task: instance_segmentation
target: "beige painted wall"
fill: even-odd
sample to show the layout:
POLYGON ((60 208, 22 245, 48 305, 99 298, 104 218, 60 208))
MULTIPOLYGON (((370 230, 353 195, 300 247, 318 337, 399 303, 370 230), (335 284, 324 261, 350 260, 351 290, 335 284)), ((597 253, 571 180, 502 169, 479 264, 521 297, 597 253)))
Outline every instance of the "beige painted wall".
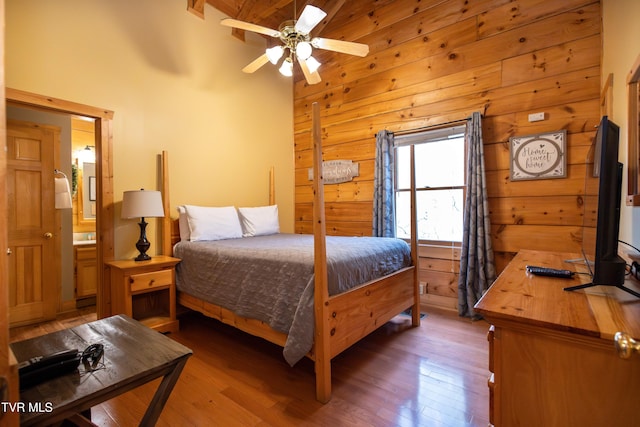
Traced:
MULTIPOLYGON (((603 0, 603 27, 604 31, 602 76, 603 80, 611 73, 613 74, 613 121, 621 127, 620 150, 619 160, 625 164, 623 179, 623 198, 626 193, 627 185, 627 175, 628 125, 627 104, 628 100, 626 82, 627 77, 635 61, 640 54, 640 27, 637 20, 640 15, 640 3, 636 0, 603 0)), ((621 219, 620 238, 640 247, 640 207, 627 207, 623 201, 621 213, 621 219)))
MULTIPOLYGON (((8 0, 6 4, 6 86, 115 111, 113 133, 116 258, 134 256, 138 232, 137 221, 119 219, 122 191, 142 188, 157 189, 157 155, 163 150, 169 151, 172 213, 178 204, 255 206, 268 203, 268 170, 274 165, 276 173, 276 199, 279 206, 282 231, 293 231, 293 143, 292 82, 279 75, 275 67, 266 66, 252 75, 242 74, 241 69, 264 51, 265 41, 250 33, 244 43, 232 37, 229 29, 219 25, 222 14, 207 5, 205 21, 187 12, 185 0, 8 0)), ((152 255, 160 247, 153 219, 149 228, 152 255)))

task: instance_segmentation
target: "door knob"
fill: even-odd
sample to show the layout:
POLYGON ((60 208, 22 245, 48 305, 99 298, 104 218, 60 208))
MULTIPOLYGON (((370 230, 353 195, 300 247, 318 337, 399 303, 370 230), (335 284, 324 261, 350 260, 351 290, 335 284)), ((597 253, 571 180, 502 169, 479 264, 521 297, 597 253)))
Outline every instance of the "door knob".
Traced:
POLYGON ((636 341, 629 335, 623 332, 617 332, 614 338, 615 342, 615 346, 618 352, 619 357, 626 359, 630 358, 634 351, 640 353, 640 342, 636 341))
POLYGON ((47 239, 51 239, 53 236, 54 235, 50 232, 46 232, 45 234, 44 232, 44 238, 47 239))
POLYGON ((7 248, 7 252, 6 250, 7 255, 11 255, 12 254, 12 250, 11 248, 7 248))

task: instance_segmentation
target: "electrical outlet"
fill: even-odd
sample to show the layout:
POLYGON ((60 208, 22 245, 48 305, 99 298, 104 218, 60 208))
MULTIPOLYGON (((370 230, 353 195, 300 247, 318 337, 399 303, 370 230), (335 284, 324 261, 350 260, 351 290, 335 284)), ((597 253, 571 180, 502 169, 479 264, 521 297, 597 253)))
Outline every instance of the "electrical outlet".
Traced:
POLYGON ((422 294, 420 295, 425 294, 426 284, 427 283, 419 283, 419 293, 422 294))
POLYGON ((541 121, 545 120, 545 114, 544 112, 540 112, 538 113, 533 113, 528 115, 528 118, 529 122, 541 121))

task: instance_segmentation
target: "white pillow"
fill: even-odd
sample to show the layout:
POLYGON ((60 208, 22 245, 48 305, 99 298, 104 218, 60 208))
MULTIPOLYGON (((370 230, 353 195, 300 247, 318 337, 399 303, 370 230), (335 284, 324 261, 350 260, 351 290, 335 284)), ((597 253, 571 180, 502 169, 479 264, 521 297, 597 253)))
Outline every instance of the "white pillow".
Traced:
POLYGON ((183 241, 190 241, 190 233, 188 219, 186 212, 185 206, 181 205, 177 207, 179 215, 178 222, 179 226, 180 240, 183 241))
POLYGON ((252 207, 239 208, 240 221, 242 226, 243 237, 248 237, 274 234, 279 233, 280 229, 279 230, 278 210, 277 205, 270 205, 272 206, 252 207))
POLYGON ((190 241, 207 241, 237 238, 242 238, 242 231, 237 213, 235 207, 231 206, 223 207, 206 207, 189 205, 185 205, 190 234, 190 241))

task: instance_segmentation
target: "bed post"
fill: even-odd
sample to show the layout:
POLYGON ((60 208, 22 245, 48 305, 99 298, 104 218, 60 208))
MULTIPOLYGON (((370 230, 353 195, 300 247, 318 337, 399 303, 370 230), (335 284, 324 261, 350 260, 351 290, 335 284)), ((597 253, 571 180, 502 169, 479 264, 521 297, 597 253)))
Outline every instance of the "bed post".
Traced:
POLYGON ((169 210, 170 210, 169 182, 168 171, 168 154, 166 150, 163 150, 161 154, 161 190, 164 212, 164 216, 162 219, 161 228, 162 242, 161 253, 168 256, 172 254, 171 241, 171 219, 169 210))
POLYGON ((269 205, 273 205, 276 203, 275 200, 275 184, 274 171, 274 167, 272 166, 269 171, 269 205))
POLYGON ((313 183, 314 201, 313 206, 314 258, 314 274, 315 278, 314 291, 315 336, 314 340, 315 348, 316 397, 319 402, 326 403, 331 399, 331 358, 329 345, 328 304, 328 283, 326 263, 326 235, 324 197, 324 189, 322 171, 322 154, 320 116, 318 102, 313 102, 312 107, 313 173, 313 183))

